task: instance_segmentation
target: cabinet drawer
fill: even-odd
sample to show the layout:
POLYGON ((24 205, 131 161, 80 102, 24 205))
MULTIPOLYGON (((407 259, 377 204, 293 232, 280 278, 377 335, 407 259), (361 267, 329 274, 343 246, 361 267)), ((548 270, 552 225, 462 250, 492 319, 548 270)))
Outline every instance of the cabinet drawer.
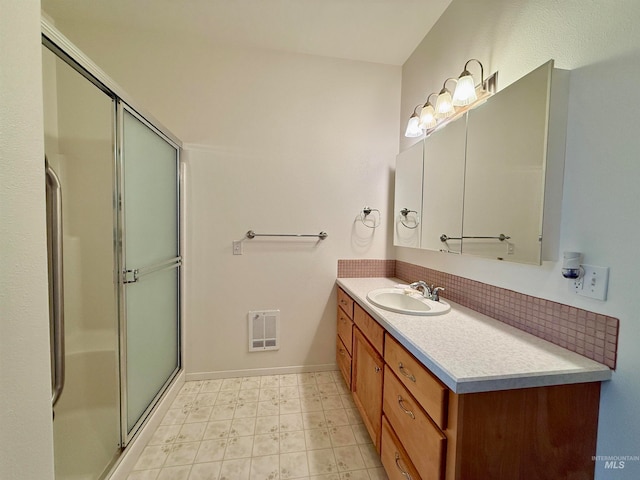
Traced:
POLYGON ((384 357, 386 363, 431 418, 443 431, 446 427, 448 395, 448 388, 435 377, 404 348, 388 334, 386 336, 384 357))
POLYGON ((354 323, 360 330, 371 344, 381 356, 383 354, 384 336, 384 329, 367 313, 362 309, 359 305, 355 304, 354 309, 354 323))
POLYGON ((381 453, 381 460, 389 479, 390 480, 420 480, 420 477, 399 440, 391 428, 386 418, 383 415, 382 420, 381 453))
POLYGON ((349 353, 350 355, 352 352, 352 344, 353 326, 353 322, 340 307, 337 310, 337 332, 344 345, 349 353))
POLYGON ((414 465, 422 478, 438 480, 443 479, 446 441, 446 437, 437 427, 420 407, 388 367, 385 367, 383 399, 383 412, 408 454, 411 461, 414 465))
POLYGON ((348 388, 351 389, 352 363, 352 357, 338 336, 336 343, 336 360, 343 377, 348 388))
POLYGON ((338 306, 343 309, 349 318, 353 318, 353 314, 354 302, 349 295, 344 292, 340 287, 337 291, 337 296, 338 306))

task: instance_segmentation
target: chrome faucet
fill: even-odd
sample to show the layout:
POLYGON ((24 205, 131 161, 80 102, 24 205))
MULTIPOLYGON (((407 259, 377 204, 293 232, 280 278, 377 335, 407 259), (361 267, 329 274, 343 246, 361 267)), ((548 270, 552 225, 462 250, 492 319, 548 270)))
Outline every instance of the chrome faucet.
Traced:
POLYGON ((430 286, 423 281, 417 281, 410 284, 409 287, 416 290, 422 289, 423 297, 436 301, 440 300, 439 296, 439 292, 445 290, 445 288, 433 285, 430 286))
POLYGON ((431 288, 423 281, 417 281, 415 282, 410 284, 409 287, 416 290, 422 289, 423 296, 426 298, 431 298, 432 293, 431 292, 431 288))

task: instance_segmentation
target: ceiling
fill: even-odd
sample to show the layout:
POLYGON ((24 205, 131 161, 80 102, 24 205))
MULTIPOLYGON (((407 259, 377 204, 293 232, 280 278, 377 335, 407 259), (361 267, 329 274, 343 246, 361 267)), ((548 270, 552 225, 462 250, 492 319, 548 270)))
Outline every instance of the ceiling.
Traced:
POLYGON ((171 36, 181 35, 192 36, 200 41, 252 48, 260 48, 395 65, 402 65, 448 6, 452 0, 42 0, 42 8, 60 28, 77 23, 100 26, 133 29, 144 32, 165 32, 171 36))

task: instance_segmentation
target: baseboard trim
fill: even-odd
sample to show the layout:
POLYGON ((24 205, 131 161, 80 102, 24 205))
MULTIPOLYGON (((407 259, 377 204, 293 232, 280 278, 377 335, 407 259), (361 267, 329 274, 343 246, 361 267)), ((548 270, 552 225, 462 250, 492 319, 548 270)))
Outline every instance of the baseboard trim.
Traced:
POLYGON ((338 370, 337 364, 334 363, 330 364, 311 365, 301 366, 274 367, 268 368, 232 370, 205 372, 195 372, 186 374, 186 381, 203 380, 208 380, 249 376, 280 375, 284 374, 317 372, 338 370))

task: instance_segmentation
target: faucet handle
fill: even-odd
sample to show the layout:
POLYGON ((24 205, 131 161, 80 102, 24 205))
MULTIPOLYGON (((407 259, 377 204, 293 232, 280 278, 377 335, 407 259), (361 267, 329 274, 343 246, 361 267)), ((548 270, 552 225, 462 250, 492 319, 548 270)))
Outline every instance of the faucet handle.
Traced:
POLYGON ((432 286, 431 291, 431 295, 433 300, 435 301, 439 301, 439 291, 445 291, 445 289, 446 288, 437 286, 439 287, 432 286))

